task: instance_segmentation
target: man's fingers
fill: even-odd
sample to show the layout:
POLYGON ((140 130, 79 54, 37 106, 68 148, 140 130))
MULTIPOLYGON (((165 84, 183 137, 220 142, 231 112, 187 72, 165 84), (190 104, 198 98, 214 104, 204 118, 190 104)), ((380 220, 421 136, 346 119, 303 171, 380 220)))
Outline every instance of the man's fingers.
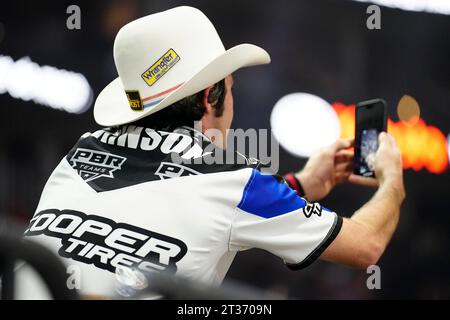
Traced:
POLYGON ((383 144, 388 144, 392 146, 395 144, 395 140, 393 136, 390 134, 385 132, 381 132, 379 135, 379 141, 380 145, 383 144))
POLYGON ((337 164, 345 162, 352 162, 353 160, 354 154, 352 151, 346 150, 342 150, 338 152, 335 157, 335 163, 337 164))
POLYGON ((354 184, 369 187, 377 188, 379 185, 378 181, 374 178, 366 177, 358 176, 360 175, 351 174, 348 179, 349 182, 354 184))
POLYGON ((354 140, 352 139, 340 139, 335 142, 335 143, 331 145, 332 150, 335 155, 338 151, 352 147, 354 143, 354 140))
POLYGON ((335 169, 336 174, 348 173, 352 173, 353 171, 353 163, 351 162, 341 162, 343 163, 336 164, 335 169))
POLYGON ((348 142, 349 144, 350 145, 346 148, 350 148, 354 147, 354 138, 351 138, 347 139, 343 139, 343 140, 348 142))
POLYGON ((347 182, 348 181, 350 176, 351 176, 351 172, 347 172, 345 173, 337 173, 335 177, 335 181, 336 183, 340 183, 347 182))

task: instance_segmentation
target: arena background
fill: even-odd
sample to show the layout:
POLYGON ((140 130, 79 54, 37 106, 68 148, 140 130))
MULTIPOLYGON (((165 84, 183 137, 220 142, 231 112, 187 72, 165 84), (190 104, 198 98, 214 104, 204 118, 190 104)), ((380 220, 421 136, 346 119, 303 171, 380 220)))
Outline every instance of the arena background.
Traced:
MULTIPOLYGON (((420 103, 422 119, 428 124, 436 127, 447 136, 450 132, 450 43, 448 33, 450 29, 450 16, 393 9, 382 7, 382 30, 372 31, 365 28, 367 4, 344 0, 260 1, 255 0, 199 1, 11 1, 3 2, 0 9, 0 55, 9 56, 15 61, 27 56, 36 63, 79 72, 85 76, 93 90, 94 98, 116 75, 112 54, 113 37, 121 26, 138 17, 182 4, 192 5, 203 10, 216 26, 227 48, 246 41, 267 48, 273 60, 272 65, 239 71, 236 75, 234 128, 269 128, 270 113, 275 102, 285 94, 301 91, 315 94, 330 102, 354 103, 369 98, 382 97, 388 102, 390 118, 398 120, 394 107, 404 94, 412 95, 420 103), (66 7, 76 3, 81 9, 81 30, 67 30, 66 25, 66 7)), ((423 170, 407 169, 405 173, 407 197, 403 207, 399 228, 379 264, 382 272, 382 289, 369 291, 366 287, 367 272, 319 262, 300 272, 289 271, 279 259, 263 251, 253 250, 239 254, 227 276, 262 289, 274 291, 290 297, 310 299, 450 298, 450 256, 448 252, 450 221, 449 170, 436 174, 423 170)), ((0 216, 24 225, 33 214, 46 180, 53 169, 81 135, 98 127, 92 118, 92 105, 82 114, 72 114, 14 98, 5 92, 0 98, 0 216)), ((373 190, 343 184, 322 202, 342 215, 350 215, 371 197, 373 190)), ((281 173, 301 168, 306 161, 281 150, 281 173)), ((14 75, 25 83, 29 77, 26 73, 14 75)), ((427 144, 419 146, 426 154, 427 144)))

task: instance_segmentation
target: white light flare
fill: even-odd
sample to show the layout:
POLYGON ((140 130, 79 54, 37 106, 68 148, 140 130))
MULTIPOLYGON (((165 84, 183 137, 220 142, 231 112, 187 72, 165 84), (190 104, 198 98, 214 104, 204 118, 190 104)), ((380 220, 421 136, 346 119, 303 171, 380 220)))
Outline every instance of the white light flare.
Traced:
POLYGON ((329 103, 317 96, 306 93, 292 93, 281 98, 273 108, 270 120, 272 131, 275 137, 284 148, 289 152, 295 155, 303 157, 310 157, 312 153, 320 148, 327 146, 339 139, 340 135, 340 123, 337 115, 329 103))
POLYGON ((82 74, 57 68, 50 66, 40 66, 28 57, 21 58, 15 62, 10 56, 0 56, 0 94, 5 93, 9 93, 12 97, 26 101, 32 101, 38 104, 76 114, 82 113, 88 110, 91 105, 93 97, 92 90, 87 80, 82 74))
POLYGON ((433 13, 438 14, 450 15, 450 1, 446 0, 355 0, 355 1, 375 4, 392 8, 400 9, 408 11, 423 12, 433 13))

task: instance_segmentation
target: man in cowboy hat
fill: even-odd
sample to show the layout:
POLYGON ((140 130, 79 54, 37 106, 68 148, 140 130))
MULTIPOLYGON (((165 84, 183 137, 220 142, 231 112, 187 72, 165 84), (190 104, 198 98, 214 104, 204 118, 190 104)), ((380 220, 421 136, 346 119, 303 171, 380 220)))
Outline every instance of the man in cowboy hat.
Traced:
POLYGON ((339 141, 313 156, 301 172, 287 176, 285 180, 261 172, 258 160, 221 164, 206 161, 225 151, 227 130, 231 125, 233 116, 232 73, 240 68, 269 63, 270 59, 266 51, 254 45, 244 44, 226 50, 212 24, 202 12, 190 7, 179 7, 141 18, 126 25, 119 31, 114 44, 114 57, 119 76, 102 91, 96 100, 94 112, 95 121, 106 128, 83 136, 53 172, 44 189, 39 205, 26 233, 28 237, 41 241, 54 248, 67 264, 77 266, 81 271, 80 290, 85 294, 112 295, 116 271, 126 268, 143 271, 166 271, 191 279, 217 285, 221 283, 237 252, 251 248, 261 248, 278 256, 292 269, 304 268, 318 258, 361 268, 375 264, 384 251, 396 228, 404 195, 400 154, 393 138, 385 132, 379 136, 380 144, 375 161, 378 189, 374 196, 350 218, 344 218, 312 201, 321 200, 338 182, 359 180, 351 174, 352 156, 345 150, 351 147, 352 141, 339 141), (208 133, 212 129, 223 134, 220 139, 208 133))

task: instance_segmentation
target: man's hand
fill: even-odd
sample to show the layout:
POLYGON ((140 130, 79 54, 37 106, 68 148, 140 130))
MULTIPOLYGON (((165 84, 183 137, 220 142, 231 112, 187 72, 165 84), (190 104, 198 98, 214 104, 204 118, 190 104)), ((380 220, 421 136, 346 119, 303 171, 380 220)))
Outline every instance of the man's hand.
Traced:
MULTIPOLYGON (((325 197, 337 183, 348 181, 352 175, 353 167, 353 153, 346 149, 353 147, 353 140, 339 140, 328 147, 321 149, 312 155, 301 172, 297 173, 296 176, 300 181, 305 192, 305 196, 311 201, 317 201, 325 197)), ((370 184, 365 180, 361 181, 357 179, 356 183, 370 184)))
POLYGON ((341 230, 336 238, 321 256, 322 259, 360 268, 367 268, 369 265, 376 264, 390 241, 399 221, 400 207, 405 197, 405 193, 403 185, 403 173, 401 155, 393 137, 386 133, 381 133, 379 137, 379 147, 375 157, 375 171, 379 184, 379 188, 371 200, 358 210, 350 219, 344 218, 341 230))
POLYGON ((376 178, 363 177, 358 175, 353 174, 353 152, 347 149, 353 146, 353 139, 349 140, 339 140, 328 147, 319 150, 311 156, 303 170, 295 175, 302 185, 305 192, 305 196, 311 201, 318 201, 325 197, 337 183, 348 182, 364 186, 377 187, 387 179, 392 180, 394 179, 402 181, 402 175, 401 156, 395 142, 394 138, 390 135, 386 133, 381 133, 379 137, 379 142, 380 146, 375 157, 375 172, 376 178))
MULTIPOLYGON (((403 177, 402 160, 400 151, 396 144, 395 140, 392 135, 382 132, 379 136, 379 148, 376 154, 375 159, 375 174, 380 185, 381 185, 387 181, 398 182, 403 182, 403 177)), ((401 183, 402 188, 404 183, 401 183)))

